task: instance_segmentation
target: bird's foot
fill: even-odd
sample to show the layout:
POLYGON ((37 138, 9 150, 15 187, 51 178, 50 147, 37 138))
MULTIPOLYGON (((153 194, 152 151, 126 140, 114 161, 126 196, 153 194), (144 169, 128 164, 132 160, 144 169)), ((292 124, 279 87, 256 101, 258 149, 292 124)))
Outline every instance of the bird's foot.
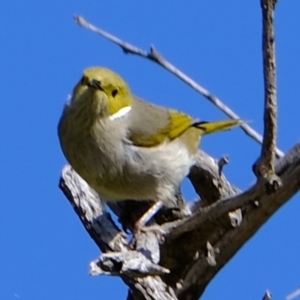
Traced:
POLYGON ((164 241, 164 232, 160 226, 156 224, 155 225, 147 226, 139 226, 138 221, 135 225, 133 235, 133 237, 130 243, 130 246, 135 249, 137 245, 137 241, 141 236, 142 235, 154 234, 160 244, 162 244, 164 241))

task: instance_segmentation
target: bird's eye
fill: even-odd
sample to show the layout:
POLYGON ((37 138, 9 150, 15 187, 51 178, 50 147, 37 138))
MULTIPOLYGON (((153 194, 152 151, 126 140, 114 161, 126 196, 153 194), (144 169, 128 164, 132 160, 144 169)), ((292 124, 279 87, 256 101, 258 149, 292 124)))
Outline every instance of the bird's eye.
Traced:
POLYGON ((118 94, 118 90, 116 89, 114 90, 113 90, 111 94, 112 94, 113 98, 114 97, 118 94))

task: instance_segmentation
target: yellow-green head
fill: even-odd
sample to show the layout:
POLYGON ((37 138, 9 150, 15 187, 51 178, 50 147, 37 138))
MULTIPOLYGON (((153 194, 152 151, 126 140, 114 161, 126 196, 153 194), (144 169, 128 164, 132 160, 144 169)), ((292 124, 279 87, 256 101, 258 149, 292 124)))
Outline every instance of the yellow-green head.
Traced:
POLYGON ((81 105, 85 109, 89 108, 91 116, 96 113, 99 117, 103 117, 112 116, 125 107, 130 107, 132 103, 132 95, 126 82, 117 74, 109 69, 97 67, 93 67, 85 70, 81 79, 75 87, 73 92, 72 105, 81 105))

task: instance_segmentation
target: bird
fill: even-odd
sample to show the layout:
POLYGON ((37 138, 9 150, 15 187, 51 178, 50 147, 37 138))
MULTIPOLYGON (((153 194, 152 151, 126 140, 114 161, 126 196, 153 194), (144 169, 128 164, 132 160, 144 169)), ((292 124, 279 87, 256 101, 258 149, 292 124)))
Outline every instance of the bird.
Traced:
POLYGON ((135 96, 124 79, 112 70, 102 67, 90 67, 84 71, 83 75, 75 87, 69 101, 65 106, 58 125, 58 136, 62 150, 67 160, 76 172, 107 202, 129 200, 151 200, 155 203, 135 224, 135 232, 139 232, 163 205, 167 207, 195 162, 195 158, 202 136, 207 134, 230 129, 241 124, 241 120, 231 119, 214 122, 204 122, 180 111, 153 104, 135 96))

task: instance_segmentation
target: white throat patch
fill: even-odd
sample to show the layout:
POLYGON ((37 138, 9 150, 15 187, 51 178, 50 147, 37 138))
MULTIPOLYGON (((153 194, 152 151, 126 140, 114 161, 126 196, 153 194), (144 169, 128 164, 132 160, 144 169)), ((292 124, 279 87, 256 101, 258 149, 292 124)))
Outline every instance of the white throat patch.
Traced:
POLYGON ((115 120, 120 118, 124 116, 130 111, 132 107, 130 106, 126 106, 122 108, 112 115, 110 116, 109 117, 110 120, 115 120))

